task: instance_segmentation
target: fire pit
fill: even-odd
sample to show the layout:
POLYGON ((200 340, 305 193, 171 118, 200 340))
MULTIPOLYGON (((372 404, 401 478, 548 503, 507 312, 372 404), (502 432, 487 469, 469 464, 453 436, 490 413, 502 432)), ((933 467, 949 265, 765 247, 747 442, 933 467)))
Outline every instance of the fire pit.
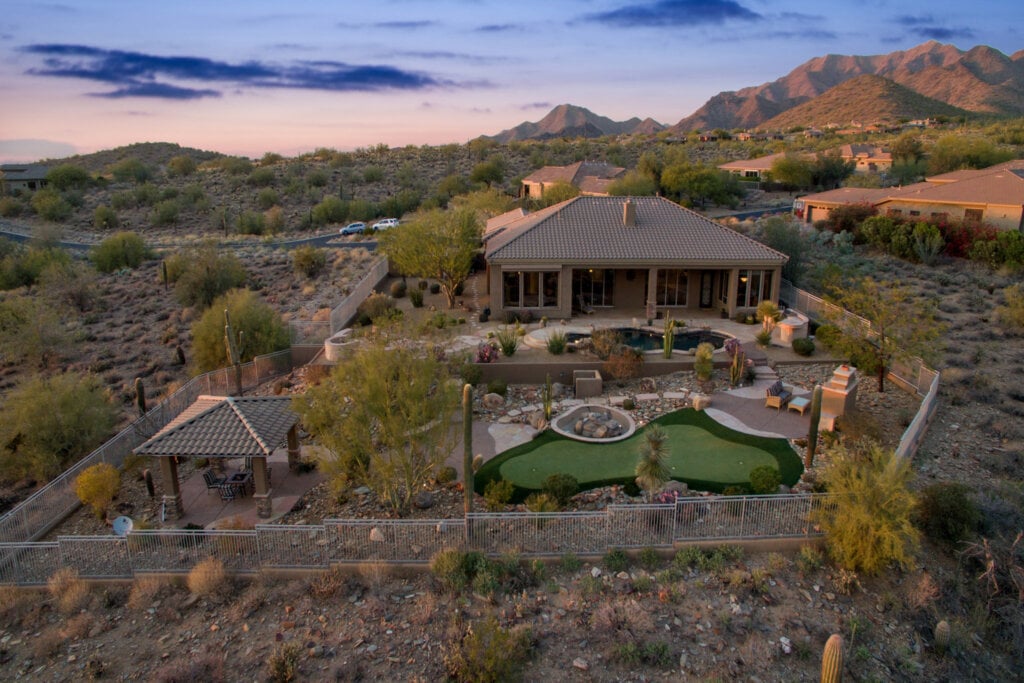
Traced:
POLYGON ((635 422, 626 412, 609 406, 592 404, 585 404, 576 407, 554 419, 551 425, 554 431, 564 436, 580 441, 598 443, 607 443, 623 440, 634 434, 636 427, 635 422))

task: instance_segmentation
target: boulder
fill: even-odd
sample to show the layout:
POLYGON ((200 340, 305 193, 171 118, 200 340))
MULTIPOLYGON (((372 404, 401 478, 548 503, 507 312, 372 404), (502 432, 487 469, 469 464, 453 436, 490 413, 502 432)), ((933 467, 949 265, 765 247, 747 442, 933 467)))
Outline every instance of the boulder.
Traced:
POLYGON ((700 411, 710 407, 711 403, 711 397, 705 394, 696 394, 692 396, 693 409, 700 411))
POLYGON ((487 393, 482 400, 483 405, 486 409, 493 410, 499 409, 505 405, 505 398, 499 394, 495 393, 487 393))
POLYGON ((413 504, 416 508, 424 510, 433 507, 435 500, 434 494, 429 491, 423 490, 416 493, 413 499, 413 504))
POLYGON ((548 421, 544 416, 543 411, 534 411, 528 416, 529 425, 538 431, 544 431, 548 425, 548 421))
POLYGON ((640 380, 639 389, 640 393, 654 393, 657 391, 657 387, 655 379, 651 377, 645 377, 640 380))

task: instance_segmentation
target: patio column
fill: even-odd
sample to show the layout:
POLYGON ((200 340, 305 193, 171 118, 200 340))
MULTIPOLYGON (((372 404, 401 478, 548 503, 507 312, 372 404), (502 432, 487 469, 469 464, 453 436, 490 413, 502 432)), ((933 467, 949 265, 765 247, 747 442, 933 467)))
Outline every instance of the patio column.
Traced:
POLYGON ((163 502, 166 519, 179 519, 184 513, 177 466, 174 456, 159 457, 161 477, 164 489, 163 502))
POLYGON ((253 497, 256 502, 257 514, 259 518, 269 518, 272 514, 272 502, 270 485, 267 473, 266 457, 255 457, 252 459, 253 473, 254 493, 253 497))
POLYGON ((648 272, 647 297, 646 306, 646 317, 650 320, 656 319, 656 311, 658 272, 658 268, 650 268, 648 272))
POLYGON ((301 453, 300 446, 297 434, 297 426, 293 425, 287 433, 287 448, 288 466, 290 471, 294 472, 298 470, 300 463, 301 453))

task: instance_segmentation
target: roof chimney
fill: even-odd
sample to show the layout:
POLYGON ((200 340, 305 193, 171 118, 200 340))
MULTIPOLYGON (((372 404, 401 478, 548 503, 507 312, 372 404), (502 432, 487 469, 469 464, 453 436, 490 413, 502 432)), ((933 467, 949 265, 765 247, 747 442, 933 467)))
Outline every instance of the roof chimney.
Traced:
POLYGON ((632 227, 636 225, 636 207, 631 199, 627 199, 623 205, 623 224, 627 227, 632 227))

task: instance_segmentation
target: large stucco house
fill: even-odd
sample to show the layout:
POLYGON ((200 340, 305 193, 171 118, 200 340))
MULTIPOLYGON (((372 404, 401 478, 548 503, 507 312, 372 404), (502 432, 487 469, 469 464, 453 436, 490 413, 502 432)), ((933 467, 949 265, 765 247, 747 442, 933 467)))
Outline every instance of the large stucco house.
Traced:
POLYGON ((844 188, 805 196, 794 202, 794 213, 803 221, 809 223, 827 218, 833 208, 854 203, 866 203, 877 208, 880 214, 932 222, 959 221, 982 223, 1004 230, 1024 230, 1024 160, 1014 160, 984 169, 957 171, 927 178, 924 182, 901 187, 885 188, 844 188))
POLYGON ((624 175, 626 169, 605 163, 581 161, 567 166, 545 166, 525 177, 521 182, 520 197, 534 200, 542 198, 547 188, 559 184, 571 185, 579 189, 582 195, 607 195, 607 189, 610 184, 624 175))
POLYGON ((45 187, 47 183, 46 177, 49 171, 49 167, 38 164, 1 164, 0 169, 0 191, 10 193, 18 191, 33 191, 45 187))
POLYGON ((753 311, 761 300, 778 301, 781 270, 788 257, 748 237, 660 197, 614 197, 580 196, 527 215, 514 215, 508 220, 492 221, 484 235, 488 289, 492 314, 498 316, 510 311, 528 311, 535 316, 568 318, 582 310, 654 318, 668 314, 677 317, 724 311, 731 317, 740 311, 753 311))

